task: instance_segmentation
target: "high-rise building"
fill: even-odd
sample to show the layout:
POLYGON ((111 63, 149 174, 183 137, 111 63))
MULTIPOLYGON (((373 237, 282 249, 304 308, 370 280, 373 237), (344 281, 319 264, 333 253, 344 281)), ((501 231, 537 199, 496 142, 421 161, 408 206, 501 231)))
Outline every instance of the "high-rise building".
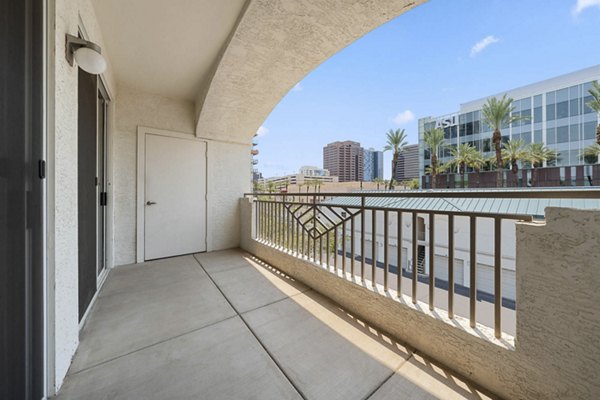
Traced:
POLYGON ((398 182, 406 181, 412 179, 419 178, 419 146, 420 145, 416 144, 405 146, 404 150, 400 153, 396 167, 396 171, 394 175, 394 179, 398 182))
POLYGON ((383 151, 376 151, 374 148, 364 149, 364 174, 363 181, 372 181, 378 178, 383 179, 383 151))
POLYGON ((363 149, 358 142, 350 141, 338 141, 329 144, 323 148, 323 168, 329 170, 330 174, 339 177, 339 182, 361 181, 364 180, 364 153, 363 149))
MULTIPOLYGON (((598 118, 597 114, 585 104, 593 98, 588 92, 594 80, 600 80, 600 65, 592 67, 504 92, 495 96, 500 98, 506 93, 508 97, 513 98, 513 115, 525 117, 501 129, 503 141, 522 139, 526 143, 543 143, 558 153, 558 158, 547 163, 547 166, 568 166, 585 164, 588 160, 582 159, 581 154, 584 148, 594 143, 598 118)), ((421 176, 430 162, 431 156, 424 142, 424 133, 435 127, 443 129, 448 147, 439 156, 440 163, 445 163, 451 159, 450 149, 462 143, 469 143, 479 150, 486 156, 494 155, 494 146, 492 142, 492 129, 483 123, 481 110, 488 97, 461 104, 459 112, 444 116, 423 118, 419 120, 419 134, 420 142, 419 155, 421 176)))

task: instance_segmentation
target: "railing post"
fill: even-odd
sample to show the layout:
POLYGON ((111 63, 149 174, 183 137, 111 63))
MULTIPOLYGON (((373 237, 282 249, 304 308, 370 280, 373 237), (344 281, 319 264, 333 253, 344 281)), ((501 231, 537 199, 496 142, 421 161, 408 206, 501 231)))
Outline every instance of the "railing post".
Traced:
POLYGON ((338 254, 338 228, 336 225, 334 228, 333 234, 334 232, 334 270, 337 274, 338 254))
POLYGON ((448 217, 448 316, 451 320, 454 316, 453 308, 454 290, 454 215, 450 214, 448 217))
POLYGON ((253 238, 258 240, 259 233, 258 235, 259 221, 259 206, 258 199, 254 198, 256 199, 253 199, 254 207, 253 206, 254 214, 254 234, 253 238))
POLYGON ((350 253, 351 251, 351 274, 353 278, 355 274, 355 236, 354 238, 355 232, 355 215, 351 215, 351 235, 350 233, 351 246, 350 253))
POLYGON ((361 212, 360 210, 361 216, 361 245, 360 249, 361 255, 361 281, 365 282, 364 281, 365 277, 365 197, 363 194, 361 197, 361 212))
MULTIPOLYGON (((314 194, 312 200, 313 204, 313 232, 317 232, 316 222, 317 218, 317 214, 316 197, 314 194)), ((313 245, 313 262, 317 263, 316 262, 316 233, 314 233, 314 236, 312 241, 313 245)))
POLYGON ((323 261, 323 236, 321 233, 319 236, 319 263, 322 267, 323 261))
POLYGON ((376 221, 377 213, 376 209, 372 209, 372 287, 375 288, 376 286, 376 279, 377 257, 377 252, 376 254, 377 246, 377 226, 376 221))
POLYGON ((417 294, 418 272, 418 248, 417 225, 417 213, 413 212, 412 215, 412 301, 415 305, 417 302, 417 294))
POLYGON ((401 299, 402 279, 402 250, 403 244, 402 246, 403 241, 402 236, 402 212, 397 210, 397 290, 398 298, 401 299))
POLYGON ((346 242, 345 238, 346 232, 346 220, 343 220, 342 225, 342 233, 341 237, 342 245, 342 269, 344 277, 345 277, 346 267, 346 242))
POLYGON ((329 269, 330 261, 330 252, 329 254, 330 248, 330 235, 331 231, 327 229, 326 234, 326 265, 327 269, 329 269))
POLYGON ((429 235, 429 309, 434 310, 435 281, 435 239, 434 235, 435 227, 435 214, 430 212, 429 217, 430 230, 429 235))
POLYGON ((476 325, 476 297, 477 293, 476 282, 477 258, 476 249, 476 233, 477 218, 471 215, 470 220, 470 270, 469 268, 470 276, 470 325, 473 329, 476 325))
POLYGON ((285 204, 286 197, 282 195, 282 202, 281 207, 282 215, 281 213, 282 219, 282 248, 285 249, 287 248, 286 243, 286 233, 288 225, 287 224, 287 216, 285 204))
POLYGON ((502 334, 501 325, 501 312, 502 302, 501 279, 501 227, 502 220, 499 216, 494 219, 494 232, 495 246, 494 255, 494 300, 495 322, 494 326, 496 338, 500 338, 502 334))
POLYGON ((388 249, 389 245, 388 222, 389 224, 389 212, 386 208, 384 211, 384 290, 387 291, 388 289, 389 267, 388 249))

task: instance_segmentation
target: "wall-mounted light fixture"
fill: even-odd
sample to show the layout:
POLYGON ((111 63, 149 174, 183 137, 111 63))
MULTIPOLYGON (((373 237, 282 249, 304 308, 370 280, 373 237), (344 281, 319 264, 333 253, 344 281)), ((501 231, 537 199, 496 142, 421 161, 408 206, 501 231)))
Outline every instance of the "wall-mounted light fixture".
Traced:
POLYGON ((81 69, 91 74, 102 74, 106 69, 106 61, 102 55, 100 46, 94 43, 69 34, 66 34, 66 59, 72 67, 74 59, 81 69))

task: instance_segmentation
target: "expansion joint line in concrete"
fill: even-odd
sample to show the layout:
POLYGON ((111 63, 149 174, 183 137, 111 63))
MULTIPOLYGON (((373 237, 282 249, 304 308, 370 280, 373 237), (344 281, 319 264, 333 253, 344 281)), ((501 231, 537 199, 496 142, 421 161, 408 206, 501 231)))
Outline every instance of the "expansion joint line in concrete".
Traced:
POLYGON ((392 371, 390 375, 387 377, 377 386, 368 394, 362 399, 364 400, 368 400, 385 384, 409 361, 414 355, 414 351, 411 351, 411 352, 408 358, 402 362, 398 368, 392 371))
POLYGON ((259 344, 263 349, 289 383, 299 395, 302 399, 307 400, 307 398, 304 393, 300 390, 288 375, 273 355, 266 347, 245 319, 243 315, 239 312, 226 295, 217 284, 210 275, 205 269, 201 262, 195 257, 194 258, 200 267, 219 291, 237 315, 245 325, 249 331, 254 337, 259 344))

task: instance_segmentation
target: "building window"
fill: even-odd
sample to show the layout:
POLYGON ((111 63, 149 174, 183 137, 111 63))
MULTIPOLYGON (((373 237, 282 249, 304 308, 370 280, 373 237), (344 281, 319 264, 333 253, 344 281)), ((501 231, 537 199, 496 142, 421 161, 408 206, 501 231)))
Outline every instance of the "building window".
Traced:
POLYGON ((584 129, 583 127, 584 132, 583 137, 584 135, 584 140, 593 139, 595 139, 596 131, 596 122, 588 122, 584 124, 584 129))
POLYGON ((547 144, 555 144, 556 142, 556 129, 554 128, 548 128, 547 131, 546 135, 547 139, 547 144))
POLYGON ((558 127, 556 132, 557 136, 556 142, 559 143, 564 143, 569 142, 569 127, 567 126, 562 126, 558 127))
POLYGON ((579 125, 577 124, 573 124, 571 125, 570 126, 570 141, 573 142, 577 142, 580 140, 579 137, 579 125))

